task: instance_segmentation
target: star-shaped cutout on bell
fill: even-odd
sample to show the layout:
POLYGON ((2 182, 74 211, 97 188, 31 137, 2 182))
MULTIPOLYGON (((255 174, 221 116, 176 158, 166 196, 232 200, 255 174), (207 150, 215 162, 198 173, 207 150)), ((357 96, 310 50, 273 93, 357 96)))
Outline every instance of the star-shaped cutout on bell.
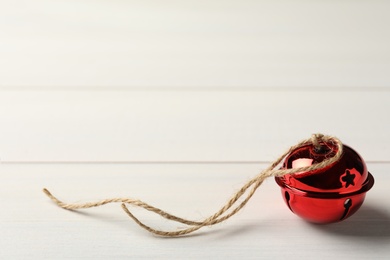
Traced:
POLYGON ((344 183, 345 181, 345 188, 348 188, 349 184, 350 185, 354 186, 355 185, 354 180, 356 175, 355 174, 351 174, 349 170, 348 171, 347 169, 345 174, 341 179, 344 183))

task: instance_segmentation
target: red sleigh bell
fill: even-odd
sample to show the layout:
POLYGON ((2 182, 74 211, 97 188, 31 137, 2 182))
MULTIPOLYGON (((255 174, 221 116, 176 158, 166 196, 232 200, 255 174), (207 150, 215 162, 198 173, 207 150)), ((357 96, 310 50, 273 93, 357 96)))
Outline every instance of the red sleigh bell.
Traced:
MULTIPOLYGON (((306 220, 316 223, 328 223, 337 222, 346 219, 357 211, 363 203, 367 191, 372 188, 374 182, 374 178, 367 170, 366 164, 359 154, 348 146, 343 145, 343 153, 338 161, 324 168, 317 170, 285 175, 274 178, 282 190, 282 194, 287 205, 291 211, 306 220)), ((303 167, 322 162, 326 159, 334 156, 339 147, 329 142, 320 142, 320 148, 316 148, 310 144, 297 148, 288 155, 285 160, 282 169, 287 169, 303 167)))

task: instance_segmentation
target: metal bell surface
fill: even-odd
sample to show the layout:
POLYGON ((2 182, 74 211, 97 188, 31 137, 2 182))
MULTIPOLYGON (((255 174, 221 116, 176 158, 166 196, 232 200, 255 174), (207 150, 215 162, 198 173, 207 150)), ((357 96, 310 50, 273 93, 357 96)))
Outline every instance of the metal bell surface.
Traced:
MULTIPOLYGON (((343 145, 343 153, 338 161, 324 168, 317 170, 286 175, 274 178, 281 188, 283 197, 287 205, 293 213, 308 221, 316 223, 329 223, 341 221, 347 218, 353 214, 359 209, 363 202, 367 191, 372 188, 374 182, 374 178, 368 171, 365 163, 361 156, 350 147, 343 145)), ((338 147, 331 143, 321 143, 321 149, 317 149, 312 145, 305 145, 293 151, 285 158, 282 169, 286 169, 304 167, 321 162, 330 157, 334 156, 337 151, 338 147)))

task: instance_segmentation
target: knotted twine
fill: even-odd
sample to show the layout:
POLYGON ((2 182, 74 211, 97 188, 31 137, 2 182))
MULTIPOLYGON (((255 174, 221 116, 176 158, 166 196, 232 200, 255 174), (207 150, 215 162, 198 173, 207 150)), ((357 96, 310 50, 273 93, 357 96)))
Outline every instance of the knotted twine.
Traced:
POLYGON ((185 235, 193 232, 203 227, 215 225, 228 219, 242 209, 251 198, 255 192, 265 179, 272 176, 279 177, 288 174, 293 174, 321 169, 326 167, 338 161, 343 153, 343 145, 337 137, 320 134, 313 134, 311 138, 306 139, 291 147, 277 159, 267 168, 250 180, 239 189, 222 208, 212 215, 202 221, 194 221, 181 218, 137 199, 127 198, 111 198, 95 202, 81 203, 65 203, 59 200, 55 197, 44 187, 43 191, 48 197, 60 207, 69 210, 74 210, 101 206, 110 203, 116 203, 121 202, 122 208, 128 216, 134 220, 139 226, 156 235, 168 237, 173 237, 185 235), (278 169, 277 167, 285 157, 297 148, 308 145, 313 145, 318 151, 324 145, 326 146, 330 144, 337 146, 337 152, 331 157, 321 162, 304 167, 287 169, 278 169), (136 206, 152 212, 172 221, 178 222, 189 226, 189 227, 173 231, 167 231, 155 229, 143 223, 131 213, 126 204, 136 206), (247 194, 240 203, 235 203, 245 194, 247 194), (231 212, 227 213, 228 209, 231 212))

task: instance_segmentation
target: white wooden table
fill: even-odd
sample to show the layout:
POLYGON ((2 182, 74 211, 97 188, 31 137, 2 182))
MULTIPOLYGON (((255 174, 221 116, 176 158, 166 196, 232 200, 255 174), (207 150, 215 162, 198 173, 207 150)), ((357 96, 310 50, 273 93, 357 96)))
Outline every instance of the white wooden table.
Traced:
MULTIPOLYGON (((380 1, 305 2, 229 1, 168 1, 100 1, 1 1, 0 14, 0 259, 137 259, 142 258, 189 259, 289 259, 390 259, 390 180, 388 172, 390 165, 390 104, 390 58, 389 3, 380 1), (271 178, 267 180, 244 209, 226 222, 182 238, 170 239, 156 237, 139 228, 122 210, 119 204, 72 212, 58 208, 41 191, 45 187, 66 202, 84 202, 119 196, 138 198, 182 217, 200 220, 213 213, 250 178, 256 175, 290 146, 318 131, 335 135, 362 155, 376 180, 361 209, 345 222, 329 225, 315 225, 307 223, 291 213, 284 203, 277 185, 271 178)), ((133 209, 137 217, 156 228, 174 230, 179 226, 143 210, 133 209)))
MULTIPOLYGON (((61 199, 71 202, 84 202, 109 197, 126 196, 143 199, 172 213, 193 219, 203 219, 216 211, 246 180, 255 175, 265 164, 195 164, 9 164, 1 165, 2 180, 1 185, 1 255, 3 259, 18 258, 92 258, 96 259, 119 258, 177 258, 181 259, 194 258, 260 258, 325 259, 329 258, 344 259, 388 259, 390 252, 390 218, 388 192, 389 179, 387 171, 389 163, 368 164, 370 171, 375 174, 376 182, 374 188, 368 193, 365 203, 357 213, 342 223, 321 226, 306 223, 291 213, 284 203, 276 184, 271 178, 260 188, 249 204, 238 214, 226 222, 210 228, 206 228, 188 237, 168 239, 153 236, 137 226, 122 210, 119 204, 74 212, 63 210, 54 205, 41 191, 41 187, 47 187, 61 199)), ((175 230, 178 226, 144 211, 133 209, 138 218, 157 228, 175 230)))

